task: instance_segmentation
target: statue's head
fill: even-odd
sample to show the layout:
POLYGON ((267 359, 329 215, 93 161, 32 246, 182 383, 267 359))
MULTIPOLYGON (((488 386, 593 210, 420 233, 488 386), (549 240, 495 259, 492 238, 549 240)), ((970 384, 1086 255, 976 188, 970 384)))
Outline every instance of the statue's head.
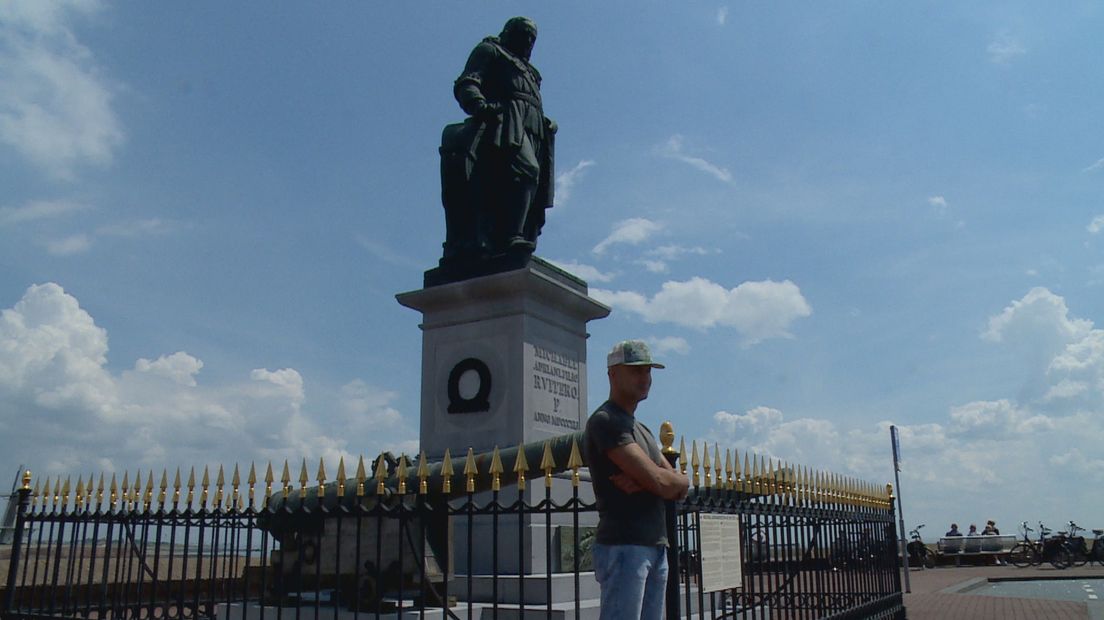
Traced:
POLYGON ((537 28, 535 22, 525 17, 513 17, 506 22, 499 37, 503 45, 509 50, 522 58, 529 59, 537 37, 537 28))

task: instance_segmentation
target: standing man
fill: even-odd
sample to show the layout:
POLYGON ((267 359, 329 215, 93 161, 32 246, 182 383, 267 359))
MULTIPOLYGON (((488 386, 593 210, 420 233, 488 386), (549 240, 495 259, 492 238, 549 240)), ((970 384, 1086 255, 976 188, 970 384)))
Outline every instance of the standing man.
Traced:
POLYGON ((634 417, 637 405, 648 397, 652 381, 651 370, 665 367, 653 361, 646 343, 640 340, 627 340, 616 344, 607 356, 607 372, 610 386, 609 397, 588 419, 585 434, 585 451, 592 478, 599 514, 599 523, 592 551, 596 576, 601 588, 600 620, 661 620, 664 615, 664 601, 668 573, 665 501, 685 498, 689 485, 688 477, 675 471, 663 456, 651 431, 634 417))

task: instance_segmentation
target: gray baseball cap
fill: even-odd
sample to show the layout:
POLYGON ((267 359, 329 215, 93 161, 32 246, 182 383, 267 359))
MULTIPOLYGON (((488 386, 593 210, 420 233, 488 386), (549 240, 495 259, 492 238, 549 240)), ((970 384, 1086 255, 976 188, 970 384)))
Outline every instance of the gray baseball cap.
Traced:
POLYGON ((661 369, 666 367, 653 360, 647 345, 643 340, 626 340, 615 344, 607 356, 607 368, 617 365, 640 366, 645 365, 661 369))

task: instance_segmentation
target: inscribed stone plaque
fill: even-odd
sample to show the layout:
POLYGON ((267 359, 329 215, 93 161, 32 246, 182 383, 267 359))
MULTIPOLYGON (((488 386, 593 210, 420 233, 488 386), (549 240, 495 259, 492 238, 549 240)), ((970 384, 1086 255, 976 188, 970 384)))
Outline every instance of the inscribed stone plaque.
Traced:
POLYGON ((742 559, 739 515, 711 514, 700 514, 700 525, 702 580, 702 591, 709 592, 742 587, 742 559))
POLYGON ((530 407, 535 427, 557 435, 581 430, 582 424, 580 393, 580 361, 575 354, 536 344, 527 344, 525 350, 525 362, 530 382, 530 407))

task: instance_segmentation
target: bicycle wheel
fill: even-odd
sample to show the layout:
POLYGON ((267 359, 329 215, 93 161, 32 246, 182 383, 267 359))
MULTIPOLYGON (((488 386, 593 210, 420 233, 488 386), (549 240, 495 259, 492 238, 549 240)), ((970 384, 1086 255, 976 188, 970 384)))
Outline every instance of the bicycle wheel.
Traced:
POLYGON ((1009 562, 1015 566, 1020 568, 1024 568, 1036 563, 1036 552, 1033 546, 1023 542, 1019 542, 1011 550, 1009 554, 1009 562))
POLYGON ((1061 547, 1054 550, 1053 554, 1050 559, 1050 562, 1053 567, 1057 569, 1067 569, 1071 564, 1071 555, 1068 549, 1061 547))
POLYGON ((1089 556, 1081 550, 1073 550, 1070 555, 1070 560, 1071 566, 1078 567, 1085 566, 1089 560, 1089 556))

